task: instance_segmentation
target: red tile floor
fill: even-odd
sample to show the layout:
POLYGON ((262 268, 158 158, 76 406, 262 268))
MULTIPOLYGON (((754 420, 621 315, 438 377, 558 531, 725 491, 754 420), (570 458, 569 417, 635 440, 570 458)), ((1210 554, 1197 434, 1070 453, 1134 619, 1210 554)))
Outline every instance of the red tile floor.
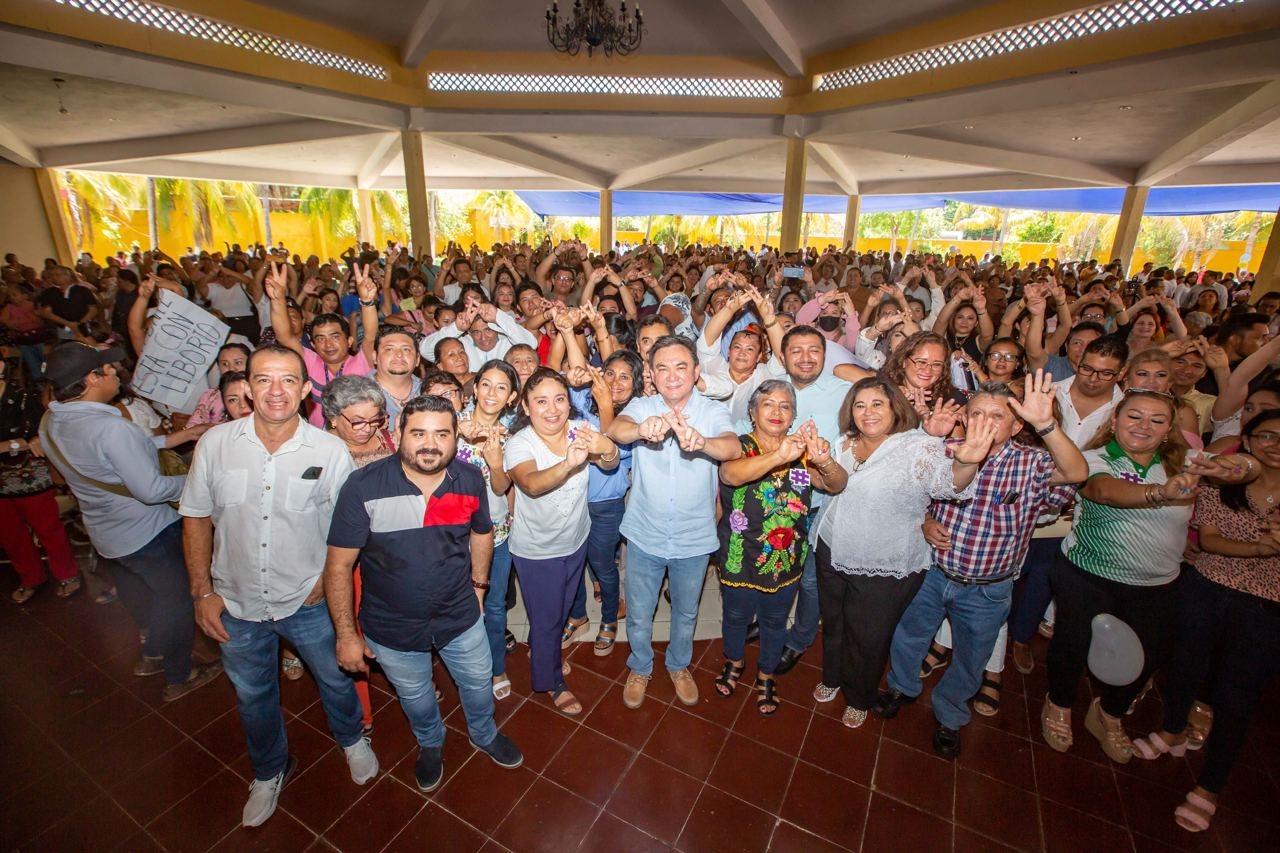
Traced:
MULTIPOLYGON (((442 677, 448 726, 445 785, 427 797, 412 785, 416 745, 386 682, 376 675, 374 747, 385 770, 376 781, 356 788, 328 735, 312 681, 284 682, 289 738, 300 763, 273 819, 258 831, 237 828, 250 772, 230 686, 224 678, 171 705, 161 705, 157 680, 132 677, 137 635, 120 604, 95 606, 86 594, 65 603, 44 591, 25 607, 0 606, 0 669, 5 687, 0 709, 0 754, 5 768, 0 810, 0 847, 21 850, 401 850, 816 851, 845 849, 910 851, 1073 850, 1275 850, 1280 829, 1280 725, 1263 712, 1211 831, 1196 837, 1177 828, 1170 815, 1191 783, 1197 758, 1113 766, 1078 726, 1076 748, 1062 756, 1042 745, 1036 720, 1044 686, 1042 666, 1027 678, 1008 668, 1003 710, 993 719, 978 717, 964 732, 963 752, 955 763, 939 759, 929 750, 933 724, 926 700, 904 708, 898 719, 852 731, 840 726, 840 702, 818 707, 807 697, 818 677, 816 648, 782 682, 783 707, 773 719, 760 718, 745 688, 729 701, 713 696, 711 683, 720 663, 719 642, 702 640, 694 649, 702 701, 693 709, 676 704, 669 679, 657 677, 641 710, 628 712, 619 702, 627 649, 597 659, 585 643, 573 649, 571 683, 586 711, 576 720, 555 713, 544 695, 529 697, 527 660, 521 649, 511 656, 515 693, 498 705, 501 727, 525 750, 525 766, 505 772, 469 748, 452 684, 442 677)), ((1151 698, 1129 722, 1144 733, 1159 718, 1159 699, 1151 698)))

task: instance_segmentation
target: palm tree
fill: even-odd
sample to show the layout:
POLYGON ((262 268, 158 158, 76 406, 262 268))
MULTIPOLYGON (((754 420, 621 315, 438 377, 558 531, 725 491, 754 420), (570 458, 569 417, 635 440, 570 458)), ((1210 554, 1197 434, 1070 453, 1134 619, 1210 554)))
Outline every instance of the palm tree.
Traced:
POLYGON ((192 219, 194 243, 206 246, 213 245, 215 225, 229 232, 235 227, 231 215, 233 209, 245 214, 254 228, 253 240, 262 239, 262 208, 256 184, 231 181, 199 181, 174 178, 155 178, 157 218, 166 227, 175 213, 184 213, 192 219))
POLYGON ((301 204, 300 211, 309 218, 318 220, 328 233, 341 237, 353 237, 357 234, 358 220, 354 192, 347 189, 316 187, 308 187, 303 189, 300 195, 301 204))
POLYGON ((91 172, 67 171, 59 173, 61 186, 60 193, 67 206, 78 246, 82 251, 90 248, 95 223, 100 225, 107 234, 118 240, 121 229, 127 222, 132 211, 141 207, 144 200, 145 179, 136 176, 91 172))
POLYGON ((528 228, 535 215, 514 191, 482 191, 477 194, 471 204, 488 218, 490 226, 498 230, 504 239, 508 236, 507 231, 528 228))

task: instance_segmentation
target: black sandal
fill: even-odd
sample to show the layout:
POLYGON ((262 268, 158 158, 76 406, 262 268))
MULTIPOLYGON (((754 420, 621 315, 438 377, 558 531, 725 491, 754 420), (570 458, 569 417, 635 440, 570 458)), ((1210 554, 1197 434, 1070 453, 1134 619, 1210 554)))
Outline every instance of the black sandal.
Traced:
POLYGON ((939 649, 936 644, 931 643, 930 647, 922 663, 919 676, 922 680, 928 678, 936 671, 946 667, 950 662, 950 656, 947 649, 939 649))
POLYGON ((990 717, 996 715, 999 711, 1001 702, 1000 695, 1002 683, 984 676, 979 692, 974 696, 973 701, 974 710, 981 715, 990 717), (995 697, 981 692, 983 689, 995 690, 995 697))
POLYGON ((760 694, 757 700, 757 711, 763 716, 771 716, 777 711, 780 704, 776 697, 776 678, 765 679, 758 676, 755 683, 755 690, 760 694))
POLYGON ((740 678, 744 671, 744 665, 736 665, 730 661, 726 661, 720 676, 714 680, 717 694, 723 698, 729 698, 733 696, 740 678))

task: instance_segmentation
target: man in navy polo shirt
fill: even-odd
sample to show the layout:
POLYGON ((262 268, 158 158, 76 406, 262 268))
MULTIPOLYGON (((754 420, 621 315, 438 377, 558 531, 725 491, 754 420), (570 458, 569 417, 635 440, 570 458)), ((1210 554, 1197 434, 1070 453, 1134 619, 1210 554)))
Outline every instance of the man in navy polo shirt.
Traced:
POLYGON ((491 682, 492 662, 481 610, 493 551, 493 531, 483 478, 476 467, 456 460, 457 420, 453 405, 445 398, 426 395, 411 399, 401 411, 399 453, 354 472, 339 494, 329 534, 325 574, 325 590, 337 637, 337 655, 340 666, 350 672, 369 672, 365 658, 376 659, 396 691, 421 750, 414 770, 418 787, 426 793, 439 786, 443 775, 442 749, 445 732, 432 681, 432 652, 440 654, 457 684, 472 745, 488 754, 498 765, 512 770, 523 763, 521 751, 496 728, 491 682), (359 558, 363 589, 357 632, 353 600, 352 570, 359 558))

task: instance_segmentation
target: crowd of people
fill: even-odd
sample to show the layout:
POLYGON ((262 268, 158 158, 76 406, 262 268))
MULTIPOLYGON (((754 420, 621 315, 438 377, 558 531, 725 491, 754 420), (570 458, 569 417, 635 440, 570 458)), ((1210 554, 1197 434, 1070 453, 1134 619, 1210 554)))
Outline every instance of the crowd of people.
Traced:
POLYGON ((895 716, 933 677, 934 751, 954 759, 972 714, 999 714, 1004 663, 1031 673, 1033 635, 1049 636, 1040 734, 1058 752, 1073 748, 1076 694, 1087 671, 1094 616, 1105 613, 1128 623, 1142 645, 1142 670, 1129 684, 1100 684, 1082 725, 1115 763, 1206 751, 1196 784, 1172 818, 1189 833, 1207 829, 1280 653, 1280 292, 1261 292, 1249 276, 1146 266, 1129 277, 1122 262, 1008 263, 999 256, 691 245, 668 251, 646 243, 595 254, 579 242, 448 246, 441 258, 365 244, 327 261, 261 245, 173 257, 157 249, 34 269, 7 255, 0 318, 7 355, 0 378, 1 545, 19 576, 18 605, 47 588, 67 598, 83 587, 55 497, 69 490, 112 587, 141 630, 136 677, 162 675, 170 702, 225 674, 233 685, 255 777, 242 818, 247 827, 267 821, 292 770, 278 682, 310 671, 355 785, 376 777, 367 676, 377 666, 393 686, 420 748, 414 774, 423 792, 441 784, 445 732, 432 663, 438 657, 456 684, 471 744, 505 769, 521 766, 522 750, 495 725, 495 704, 511 696, 510 666, 525 666, 507 619, 519 596, 527 614, 531 685, 565 716, 583 713, 563 650, 581 638, 601 657, 626 642, 628 672, 617 700, 638 709, 655 674, 654 614, 669 601, 669 635, 661 663, 684 705, 750 688, 757 713, 789 725, 781 698, 844 703, 844 726, 895 716), (192 412, 151 403, 129 385, 161 289, 207 308, 230 329, 192 412), (718 578, 725 661, 715 681, 700 685, 689 667, 708 570, 718 578), (1133 739, 1123 722, 1159 679, 1163 728, 1133 739), (820 636, 823 666, 816 685, 784 681, 820 636), (196 629, 218 644, 218 660, 192 659, 196 629), (751 681, 746 681, 747 643, 760 643, 751 681), (593 636, 586 597, 600 602, 593 636))

